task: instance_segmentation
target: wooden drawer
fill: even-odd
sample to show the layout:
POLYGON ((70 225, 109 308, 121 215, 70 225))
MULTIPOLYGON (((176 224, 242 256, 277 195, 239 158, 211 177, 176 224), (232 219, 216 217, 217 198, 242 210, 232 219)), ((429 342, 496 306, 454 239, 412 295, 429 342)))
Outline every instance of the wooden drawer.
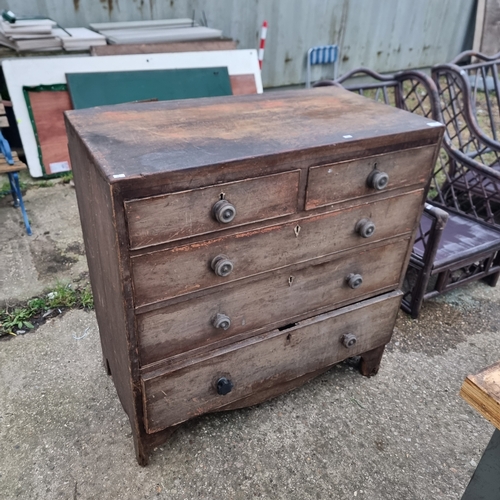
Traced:
POLYGON ((204 413, 213 411, 268 387, 279 385, 345 359, 386 344, 390 339, 401 296, 401 292, 392 292, 375 298, 306 320, 287 330, 275 330, 213 352, 203 358, 189 360, 186 364, 166 373, 145 375, 142 379, 146 431, 150 434, 204 413), (223 377, 231 381, 233 388, 226 396, 218 394, 217 383, 223 377), (343 335, 351 333, 356 337, 355 346, 348 348, 342 344, 343 335))
POLYGON ((125 201, 125 207, 129 231, 130 248, 135 249, 211 232, 230 227, 243 225, 252 222, 271 219, 295 213, 297 209, 297 199, 300 170, 248 179, 190 190, 135 200, 125 201), (234 206, 236 213, 231 222, 219 222, 212 210, 215 204, 223 199, 234 206))
POLYGON ((378 194, 382 192, 409 186, 423 186, 428 178, 430 168, 435 151, 435 145, 400 151, 338 163, 309 167, 305 209, 309 210, 324 206, 331 205, 348 200, 378 194), (370 186, 369 177, 375 169, 388 175, 388 182, 385 188, 379 190, 374 187, 370 186))
POLYGON ((140 361, 143 366, 153 362, 240 334, 247 334, 260 328, 283 326, 318 309, 332 308, 388 291, 397 287, 408 247, 409 239, 403 239, 374 248, 370 247, 354 255, 344 255, 327 262, 291 271, 285 269, 259 280, 231 289, 224 288, 214 293, 137 316, 140 361), (363 279, 362 286, 354 289, 349 287, 347 277, 351 274, 360 274, 363 279), (218 314, 228 316, 231 325, 226 330, 214 325, 218 314))
POLYGON ((422 191, 418 190, 404 195, 344 210, 309 217, 290 223, 266 227, 238 234, 180 246, 170 249, 131 257, 132 264, 136 306, 141 306, 207 288, 219 286, 243 278, 317 258, 407 233, 413 229, 422 201, 422 191), (231 273, 224 277, 216 275, 210 265, 218 255, 226 255, 234 266, 231 273), (373 237, 364 238, 355 231, 356 224, 363 219, 372 220, 376 227, 373 237))

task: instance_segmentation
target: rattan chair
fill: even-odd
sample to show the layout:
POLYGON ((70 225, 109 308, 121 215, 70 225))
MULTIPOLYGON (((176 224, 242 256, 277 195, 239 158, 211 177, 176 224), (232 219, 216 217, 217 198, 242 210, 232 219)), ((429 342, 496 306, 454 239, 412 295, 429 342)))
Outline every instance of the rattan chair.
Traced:
MULTIPOLYGON (((423 300, 437 295, 473 280, 484 279, 490 286, 495 286, 500 275, 500 207, 495 200, 499 195, 500 173, 478 161, 478 157, 471 157, 456 147, 449 133, 445 132, 442 147, 427 190, 427 201, 419 225, 403 287, 402 308, 416 318, 419 313, 423 300)), ((320 81, 316 86, 335 85, 398 108, 444 123, 440 107, 438 90, 432 79, 419 71, 409 70, 390 75, 382 75, 365 68, 358 68, 333 81, 320 81)))

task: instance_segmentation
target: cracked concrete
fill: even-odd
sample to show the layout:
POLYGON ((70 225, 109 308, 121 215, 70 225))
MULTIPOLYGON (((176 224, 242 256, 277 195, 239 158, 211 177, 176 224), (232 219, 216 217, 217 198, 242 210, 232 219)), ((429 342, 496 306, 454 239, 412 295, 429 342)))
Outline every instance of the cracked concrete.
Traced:
MULTIPOLYGON (((51 320, 34 332, 0 343, 0 499, 249 499, 312 499, 429 500, 460 498, 492 433, 494 428, 457 396, 464 377, 500 359, 500 290, 476 282, 425 304, 417 321, 400 312, 393 339, 385 354, 379 374, 371 379, 364 378, 346 364, 341 364, 301 388, 260 405, 241 410, 205 416, 183 424, 168 443, 156 449, 147 468, 137 466, 128 420, 120 405, 112 383, 102 367, 98 331, 94 313, 75 310, 51 320)), ((74 280, 86 271, 74 193, 67 185, 27 191, 27 208, 36 234, 30 239, 24 235, 19 214, 6 204, 0 205, 1 299, 10 302, 37 294, 56 280, 74 280), (58 272, 52 273, 43 249, 51 245, 53 255, 70 256, 70 262, 53 262, 58 272)))

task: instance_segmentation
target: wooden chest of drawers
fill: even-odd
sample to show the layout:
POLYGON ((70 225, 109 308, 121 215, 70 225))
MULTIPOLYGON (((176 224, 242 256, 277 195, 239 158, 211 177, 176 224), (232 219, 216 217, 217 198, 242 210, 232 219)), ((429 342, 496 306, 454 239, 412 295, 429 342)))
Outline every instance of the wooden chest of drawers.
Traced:
POLYGON ((401 296, 399 289, 409 256, 414 231, 423 206, 424 192, 443 131, 437 123, 369 100, 331 86, 310 91, 294 91, 251 96, 126 105, 68 112, 66 116, 71 157, 105 363, 132 425, 138 462, 146 465, 150 449, 165 440, 175 425, 200 414, 252 405, 300 385, 345 358, 361 354, 364 375, 376 374, 385 345, 390 339, 401 296))

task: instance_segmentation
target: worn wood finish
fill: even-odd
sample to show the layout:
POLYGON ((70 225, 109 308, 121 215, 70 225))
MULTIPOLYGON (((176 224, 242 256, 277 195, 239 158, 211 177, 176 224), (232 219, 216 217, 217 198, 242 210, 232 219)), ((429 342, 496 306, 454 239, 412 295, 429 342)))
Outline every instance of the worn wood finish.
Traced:
POLYGON ((194 41, 180 42, 162 43, 140 44, 118 44, 98 46, 91 47, 91 56, 97 56, 123 55, 140 54, 171 53, 176 52, 192 52, 207 51, 230 50, 236 49, 236 42, 233 40, 208 40, 204 41, 194 41))
MULTIPOLYGON (((337 89, 249 95, 84 110, 67 113, 70 144, 105 361, 131 421, 138 463, 145 465, 152 449, 168 438, 177 423, 208 411, 219 411, 255 404, 301 385, 346 357, 361 355, 361 372, 371 377, 378 369, 385 344, 389 341, 401 298, 398 288, 409 254, 432 163, 426 149, 435 148, 443 132, 425 119, 373 103, 337 89), (393 184, 378 193, 366 193, 366 170, 373 170, 374 155, 384 155, 393 184), (215 222, 210 210, 221 197, 236 206, 236 218, 227 224, 215 222), (236 266, 227 277, 218 277, 210 267, 213 257, 226 254, 236 266), (224 396, 218 394, 214 385, 221 376, 231 376, 235 387, 224 396), (362 218, 375 222, 374 236, 363 238, 355 229, 362 218), (364 281, 359 288, 349 288, 347 279, 359 274, 364 281), (329 168, 337 169, 337 182, 329 183, 329 168), (357 335, 357 343, 349 348, 350 337, 341 337, 349 332, 357 335), (410 156, 421 164, 418 172, 410 156)), ((226 381, 219 389, 222 394, 230 388, 226 381)))
POLYGON ((213 353, 209 359, 198 363, 194 360, 186 368, 150 379, 143 378, 146 429, 150 433, 163 429, 245 397, 254 391, 300 377, 307 373, 336 363, 348 357, 358 355, 368 350, 374 345, 382 345, 388 342, 392 333, 392 327, 401 297, 397 294, 364 302, 304 321, 287 330, 275 330, 213 353), (215 385, 221 376, 231 380, 234 386, 231 392, 225 396, 218 395, 215 385), (352 333, 358 338, 354 347, 348 349, 341 344, 342 335, 352 333))
POLYGON ((145 305, 203 289, 221 286, 236 280, 338 252, 368 244, 398 235, 407 234, 414 228, 417 213, 422 201, 422 191, 418 190, 405 195, 345 210, 304 218, 295 222, 265 227, 255 230, 181 246, 171 249, 132 257, 133 274, 136 305, 145 305), (211 268, 211 262, 218 255, 226 255, 234 264, 234 270, 226 277, 217 276, 211 268), (370 219, 375 223, 376 229, 374 235, 368 238, 361 237, 355 230, 356 224, 363 219, 370 219), (401 217, 406 212, 411 216, 401 217))
POLYGON ((27 167, 24 163, 19 160, 17 152, 12 151, 12 155, 14 162, 13 166, 8 163, 3 155, 0 158, 0 174, 4 174, 12 172, 16 172, 27 169, 27 167))
POLYGON ((461 388, 460 395, 473 407, 500 430, 500 361, 474 375, 467 376, 461 388))
POLYGON ((252 222, 271 219, 297 212, 297 201, 300 170, 290 172, 260 177, 175 193, 125 202, 129 231, 130 245, 132 249, 140 248, 242 225, 252 222), (226 223, 218 222, 212 213, 213 205, 223 199, 233 204, 236 210, 236 215, 233 221, 226 223))
POLYGON ((106 332, 101 338, 102 351, 107 368, 111 373, 120 400, 129 418, 138 447, 139 424, 132 375, 132 363, 134 346, 130 339, 126 316, 126 307, 123 298, 123 272, 120 252, 114 225, 114 194, 110 185, 100 176, 96 170, 88 167, 91 161, 87 151, 76 137, 73 129, 69 126, 68 134, 71 145, 70 154, 77 167, 74 171, 74 177, 81 223, 83 233, 96 314, 100 332, 106 332))
POLYGON ((251 332, 269 325, 283 326, 303 318, 312 312, 325 307, 330 309, 395 288, 398 283, 402 268, 393 263, 403 261, 408 245, 408 239, 392 241, 387 245, 376 248, 370 247, 360 252, 288 272, 284 270, 278 273, 266 274, 264 279, 228 290, 224 288, 216 293, 202 296, 196 301, 187 300, 172 306, 137 316, 137 329, 139 337, 141 364, 146 365, 201 346, 205 346, 239 334, 251 332), (228 315, 232 325, 226 330, 214 327, 212 321, 218 313, 228 315), (346 277, 352 273, 362 274, 363 284, 357 289, 349 288, 346 277))
POLYGON ((362 353, 361 358, 361 363, 360 370, 363 375, 367 377, 373 376, 377 374, 379 370, 381 361, 385 348, 385 344, 369 351, 362 353))
POLYGON ((404 186, 421 185, 428 179, 431 162, 435 153, 435 148, 431 146, 421 148, 411 149, 387 154, 367 157, 340 163, 309 167, 308 183, 305 209, 309 210, 341 202, 345 200, 377 195, 382 192, 368 185, 368 177, 375 169, 389 175, 389 184, 381 191, 386 191, 399 188, 404 186))
POLYGON ((331 86, 319 89, 277 92, 266 94, 153 103, 145 103, 140 105, 128 104, 69 112, 73 125, 78 128, 82 140, 93 150, 99 170, 113 182, 118 182, 114 175, 122 175, 137 182, 151 174, 184 171, 198 167, 240 161, 250 158, 264 162, 270 157, 274 166, 281 155, 312 150, 319 156, 326 151, 341 150, 356 146, 358 151, 385 144, 390 150, 399 149, 409 143, 434 144, 440 139, 441 129, 427 125, 428 119, 374 102, 348 91, 331 86), (141 136, 149 139, 137 141, 138 127, 141 136))

